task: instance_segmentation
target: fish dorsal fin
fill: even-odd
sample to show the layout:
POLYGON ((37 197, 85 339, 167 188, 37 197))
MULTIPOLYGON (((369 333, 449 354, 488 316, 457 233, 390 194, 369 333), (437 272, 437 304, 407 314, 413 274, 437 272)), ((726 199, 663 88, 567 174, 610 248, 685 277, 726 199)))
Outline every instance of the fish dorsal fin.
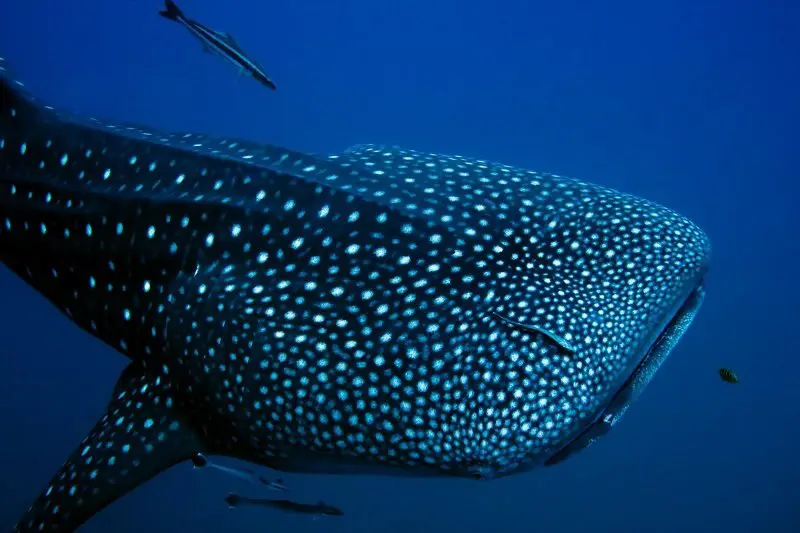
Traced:
POLYGON ((214 33, 221 39, 225 42, 230 45, 238 48, 238 44, 235 40, 229 33, 221 31, 215 31, 214 33))

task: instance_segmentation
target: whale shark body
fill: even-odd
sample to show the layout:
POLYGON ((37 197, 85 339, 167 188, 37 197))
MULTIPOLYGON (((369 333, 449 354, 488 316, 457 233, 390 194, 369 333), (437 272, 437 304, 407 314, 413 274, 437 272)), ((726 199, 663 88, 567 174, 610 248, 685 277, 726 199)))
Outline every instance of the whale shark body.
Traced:
POLYGON ((492 478, 557 463, 607 433, 645 386, 690 323, 701 303, 710 250, 708 237, 689 220, 648 201, 573 179, 467 158, 363 144, 330 156, 300 153, 274 146, 186 133, 167 133, 71 115, 34 100, 0 61, 0 261, 80 326, 130 359, 104 414, 16 525, 16 531, 72 531, 110 503, 171 466, 200 453, 233 457, 282 471, 492 478))

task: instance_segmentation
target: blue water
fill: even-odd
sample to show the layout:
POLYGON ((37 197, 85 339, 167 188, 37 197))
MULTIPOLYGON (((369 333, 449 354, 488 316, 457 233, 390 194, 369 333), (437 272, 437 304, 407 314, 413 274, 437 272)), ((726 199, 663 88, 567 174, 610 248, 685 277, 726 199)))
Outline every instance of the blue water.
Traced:
MULTIPOLYGON (((280 88, 274 94, 206 53, 183 29, 157 16, 160 2, 46 1, 4 3, 0 10, 0 52, 36 95, 63 108, 167 129, 229 135, 316 152, 335 152, 357 142, 386 143, 432 152, 455 153, 576 177, 648 198, 689 216, 711 235, 714 251, 706 302, 694 323, 648 389, 609 436, 558 466, 492 482, 286 475, 299 500, 325 500, 346 510, 344 518, 317 520, 259 509, 227 509, 222 499, 227 491, 247 489, 215 472, 193 472, 186 463, 173 468, 102 511, 81 530, 88 533, 169 532, 476 532, 800 532, 800 349, 800 228, 798 170, 800 159, 800 3, 744 0, 481 2, 475 0, 291 2, 184 0, 178 4, 191 16, 232 35, 265 66, 280 88), (721 382, 715 371, 722 365, 734 369, 742 380, 736 387, 721 382)), ((0 281, 0 529, 12 525, 102 413, 125 359, 78 329, 4 268, 0 281)))

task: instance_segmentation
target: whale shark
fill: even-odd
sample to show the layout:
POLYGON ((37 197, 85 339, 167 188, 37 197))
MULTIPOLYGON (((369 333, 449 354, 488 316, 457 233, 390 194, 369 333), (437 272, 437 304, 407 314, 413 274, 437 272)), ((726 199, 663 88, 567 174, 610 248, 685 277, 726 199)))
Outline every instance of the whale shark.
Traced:
POLYGON ((110 504, 163 471, 200 453, 235 458, 279 471, 350 475, 448 476, 469 479, 493 479, 560 463, 608 433, 647 385, 695 317, 702 302, 711 249, 707 235, 690 220, 651 201, 575 179, 467 157, 378 145, 358 145, 334 154, 310 154, 240 139, 166 131, 70 113, 39 101, 0 60, 0 261, 78 326, 129 360, 102 416, 15 525, 15 532, 73 531, 110 504))

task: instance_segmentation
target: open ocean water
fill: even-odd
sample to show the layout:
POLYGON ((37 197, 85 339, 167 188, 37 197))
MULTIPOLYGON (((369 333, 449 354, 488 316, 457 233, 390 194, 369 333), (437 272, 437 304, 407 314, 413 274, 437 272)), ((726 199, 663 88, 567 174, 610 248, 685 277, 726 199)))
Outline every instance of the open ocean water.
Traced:
MULTIPOLYGON (((180 0, 186 15, 234 37, 240 46, 260 62, 279 88, 273 92, 202 49, 185 29, 158 16, 160 1, 5 2, 0 9, 0 55, 36 98, 72 112, 171 131, 240 138, 315 154, 331 154, 364 142, 443 154, 455 154, 576 178, 653 201, 690 219, 709 235, 713 248, 703 307, 646 390, 608 435, 560 464, 481 483, 469 479, 262 473, 284 478, 289 494, 265 493, 217 469, 195 470, 184 460, 100 511, 79 530, 88 533, 175 532, 475 533, 494 532, 800 533, 800 349, 800 187, 797 176, 800 159, 800 2, 704 0, 501 2, 453 1, 223 2, 180 0), (345 516, 317 518, 259 507, 228 508, 223 499, 228 492, 326 502, 342 509, 345 516), (737 373, 739 384, 724 383, 717 373, 723 366, 737 373)), ((78 327, 6 267, 0 274, 0 527, 11 529, 100 417, 128 359, 78 327)), ((6 187, 13 177, 0 150, 0 182, 6 187)), ((242 461, 212 457, 214 464, 248 468, 242 461)))

